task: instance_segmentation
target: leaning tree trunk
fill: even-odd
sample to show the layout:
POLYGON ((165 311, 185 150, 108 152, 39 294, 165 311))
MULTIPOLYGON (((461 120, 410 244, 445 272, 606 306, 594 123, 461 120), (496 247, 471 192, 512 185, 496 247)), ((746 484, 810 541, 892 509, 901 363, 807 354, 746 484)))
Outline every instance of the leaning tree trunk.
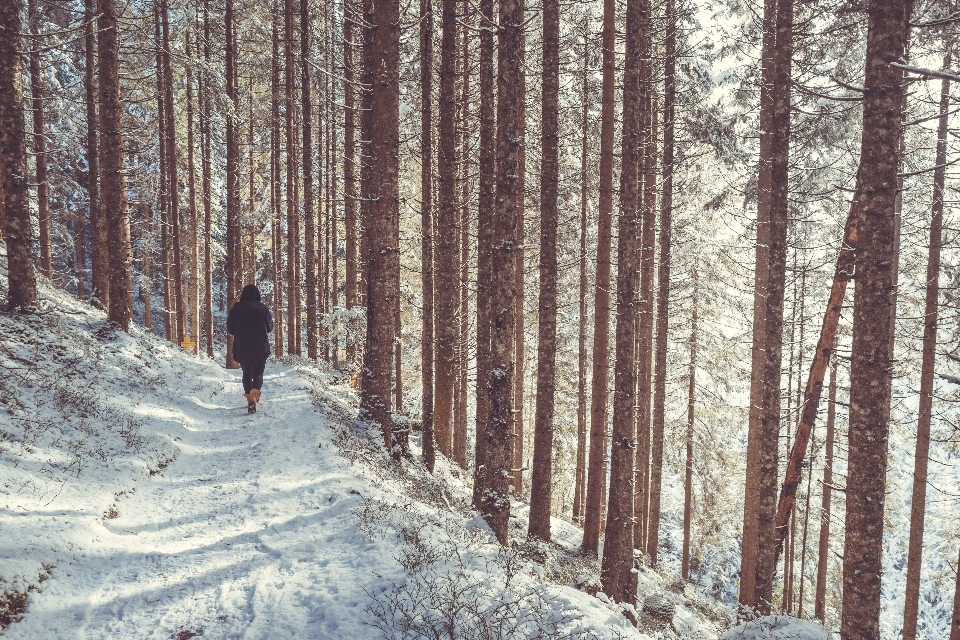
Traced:
POLYGON ((424 461, 429 471, 433 472, 435 464, 435 445, 433 424, 434 390, 434 293, 432 200, 433 192, 432 165, 432 87, 433 65, 433 21, 432 0, 420 0, 421 116, 421 265, 423 305, 421 355, 422 387, 422 448, 424 461))
POLYGON ((119 67, 119 43, 116 6, 115 0, 99 0, 99 58, 101 137, 101 204, 106 215, 110 253, 110 302, 108 319, 127 332, 133 313, 132 286, 132 261, 129 216, 124 172, 125 168, 122 126, 123 107, 120 98, 119 67))
POLYGON ((626 47, 623 84, 622 166, 620 188, 620 214, 618 228, 617 314, 612 444, 610 463, 610 482, 606 529, 601 571, 602 591, 618 602, 634 603, 636 583, 630 579, 633 567, 635 488, 634 482, 636 439, 635 414, 635 348, 637 337, 637 324, 633 321, 638 303, 638 272, 640 267, 639 242, 641 196, 638 183, 638 163, 642 161, 640 141, 643 103, 641 99, 642 49, 645 39, 649 39, 649 25, 645 11, 650 5, 646 0, 628 0, 626 12, 626 47))
POLYGON ((501 544, 507 545, 511 494, 514 420, 512 388, 515 374, 516 288, 517 217, 523 203, 519 174, 521 168, 523 127, 521 106, 524 99, 522 87, 524 0, 499 0, 499 31, 497 95, 496 170, 496 202, 494 206, 491 234, 491 272, 480 275, 490 280, 490 308, 496 310, 489 315, 490 356, 488 377, 480 382, 486 390, 488 406, 487 424, 483 425, 485 474, 480 497, 481 512, 501 544))
POLYGON ((862 183, 856 263, 856 283, 853 310, 853 337, 850 380, 850 406, 841 635, 845 639, 879 637, 880 600, 889 407, 891 387, 892 346, 889 335, 892 329, 891 298, 894 227, 903 73, 890 65, 904 54, 911 1, 870 0, 869 5, 860 179, 862 183))
POLYGON ((559 14, 559 0, 543 0, 543 47, 541 138, 542 153, 540 183, 540 280, 536 406, 533 463, 528 530, 528 535, 549 542, 551 534, 550 519, 551 514, 556 353, 557 341, 557 283, 558 169, 559 14))
MULTIPOLYGON (((904 640, 916 639, 921 570, 927 477, 933 397, 934 370, 936 357, 940 261, 942 238, 947 133, 950 81, 944 77, 942 82, 936 158, 934 175, 932 215, 926 281, 924 320, 919 407, 912 498, 903 627, 902 636, 904 640)), ((951 59, 949 52, 944 60, 944 69, 949 70, 951 59)))
POLYGON ((586 553, 596 554, 599 548, 602 506, 605 501, 607 468, 605 459, 607 446, 606 433, 608 412, 610 296, 613 184, 613 161, 615 106, 614 102, 615 70, 615 17, 616 5, 614 0, 603 0, 601 117, 597 246, 597 257, 595 271, 594 327, 588 473, 582 550, 586 553))
POLYGON ((51 226, 49 200, 49 191, 46 142, 44 127, 44 99, 43 82, 41 77, 40 42, 40 18, 37 0, 29 0, 28 7, 30 29, 34 37, 29 56, 31 87, 33 131, 33 150, 36 172, 39 241, 40 249, 40 272, 48 279, 52 278, 51 226))
POLYGON ((372 93, 370 95, 368 159, 371 175, 377 178, 366 186, 369 190, 364 224, 367 246, 367 327, 360 414, 379 424, 382 429, 385 444, 395 457, 399 457, 399 447, 392 447, 392 414, 391 392, 393 344, 398 321, 399 269, 399 53, 400 10, 399 0, 389 0, 367 5, 364 46, 369 48, 364 56, 372 93))
POLYGON ((22 67, 20 55, 22 49, 21 24, 22 0, 10 0, 0 4, 0 24, 6 25, 0 32, 0 168, 0 191, 5 220, 4 236, 7 251, 8 305, 10 309, 34 306, 37 300, 36 278, 32 247, 33 241, 29 207, 22 67))

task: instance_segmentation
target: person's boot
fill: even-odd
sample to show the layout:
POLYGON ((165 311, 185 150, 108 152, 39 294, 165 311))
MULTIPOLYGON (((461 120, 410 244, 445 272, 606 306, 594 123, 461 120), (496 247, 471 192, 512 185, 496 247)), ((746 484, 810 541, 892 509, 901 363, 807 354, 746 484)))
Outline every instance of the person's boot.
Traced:
POLYGON ((256 412, 256 407, 259 401, 261 394, 260 389, 252 389, 249 395, 249 399, 253 404, 253 411, 256 412))
POLYGON ((247 400, 247 407, 248 413, 256 413, 256 401, 254 400, 252 391, 249 393, 245 393, 244 396, 247 400))

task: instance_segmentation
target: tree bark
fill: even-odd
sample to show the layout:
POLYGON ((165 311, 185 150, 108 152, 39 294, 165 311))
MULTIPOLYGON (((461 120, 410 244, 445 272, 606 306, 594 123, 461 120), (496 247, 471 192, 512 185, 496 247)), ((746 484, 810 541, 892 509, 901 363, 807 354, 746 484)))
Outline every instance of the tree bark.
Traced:
POLYGON ((368 188, 364 226, 368 248, 367 307, 367 327, 360 414, 382 427, 386 447, 398 458, 400 452, 399 447, 392 447, 391 369, 395 331, 398 324, 399 270, 399 66, 399 0, 366 4, 367 10, 364 45, 369 48, 365 54, 366 74, 371 83, 370 108, 367 119, 368 129, 370 174, 377 178, 368 188))
POLYGON ((824 467, 822 485, 821 519, 818 550, 817 578, 815 596, 815 618, 823 622, 825 618, 826 584, 831 512, 833 452, 836 408, 836 373, 837 365, 835 361, 830 373, 828 397, 828 410, 825 441, 824 467))
MULTIPOLYGON (((904 621, 902 635, 904 640, 914 640, 916 636, 922 559, 927 477, 934 384, 934 371, 936 356, 940 264, 941 258, 947 135, 950 81, 944 78, 942 82, 933 190, 933 203, 927 268, 918 420, 912 495, 904 612, 904 621)), ((951 57, 948 52, 944 60, 944 69, 950 69, 951 57)))
MULTIPOLYGON (((470 211, 470 155, 469 150, 470 94, 471 90, 470 75, 469 40, 466 27, 460 25, 459 33, 460 43, 461 90, 459 103, 458 130, 458 178, 460 186, 459 211, 459 247, 457 288, 459 297, 457 320, 458 327, 457 350, 456 410, 454 423, 453 458, 462 469, 467 469, 467 404, 469 353, 469 294, 468 289, 469 267, 470 211)), ((463 2, 463 14, 467 13, 467 2, 463 2)))
POLYGON ((637 404, 635 355, 637 325, 634 321, 639 300, 640 236, 642 196, 638 183, 644 134, 642 110, 650 105, 642 100, 644 73, 649 62, 643 58, 650 51, 644 47, 649 43, 649 3, 645 0, 628 0, 625 19, 626 37, 623 83, 622 162, 620 188, 620 214, 618 228, 617 312, 612 442, 610 464, 610 482, 606 529, 601 569, 601 579, 604 593, 618 602, 633 603, 636 596, 634 583, 629 579, 633 565, 635 498, 635 464, 637 453, 635 410, 637 404))
POLYGON ((540 203, 540 252, 539 267, 540 277, 536 408, 533 461, 528 530, 528 536, 549 542, 551 535, 551 521, 553 449, 557 332, 557 248, 559 162, 558 158, 559 120, 558 94, 559 90, 559 0, 543 0, 543 64, 542 77, 540 203))
POLYGON ((123 107, 120 98, 117 13, 115 0, 99 0, 99 58, 101 137, 101 204, 106 215, 110 250, 110 302, 108 319, 116 324, 124 331, 128 331, 133 312, 132 287, 132 262, 129 217, 124 171, 125 165, 124 159, 122 119, 123 107))
POLYGON ((280 81, 279 20, 278 1, 274 0, 272 17, 271 98, 271 148, 270 167, 271 190, 270 199, 271 221, 271 244, 273 273, 274 343, 274 352, 278 357, 284 353, 284 291, 283 242, 281 190, 281 147, 280 114, 280 81))
POLYGON ((167 0, 160 0, 160 17, 162 31, 161 56, 163 71, 163 94, 165 102, 167 161, 167 175, 169 211, 173 258, 171 267, 173 271, 172 278, 174 305, 175 329, 172 340, 178 345, 182 343, 185 333, 185 303, 183 293, 183 271, 181 232, 181 220, 179 204, 179 183, 176 144, 176 132, 174 112, 172 65, 170 59, 170 48, 168 6, 167 0))
POLYGON ((487 467, 480 497, 481 512, 501 544, 507 545, 511 494, 514 423, 513 383, 515 379, 516 359, 515 345, 516 321, 517 218, 523 205, 523 194, 521 188, 523 123, 521 106, 524 99, 522 83, 524 0, 500 0, 497 93, 496 172, 496 200, 491 231, 491 262, 490 283, 490 322, 490 368, 484 384, 489 404, 484 436, 484 463, 487 467))
POLYGON ((308 0, 300 0, 300 49, 301 75, 302 143, 303 201, 305 224, 306 248, 306 304, 307 358, 317 360, 317 262, 316 231, 317 215, 314 205, 313 180, 313 155, 310 71, 309 65, 311 28, 309 15, 308 0))
POLYGON ((299 220, 295 190, 298 158, 295 141, 296 130, 294 122, 295 102, 294 9, 293 0, 284 0, 284 114, 286 149, 286 180, 285 184, 286 196, 287 260, 286 265, 287 311, 287 354, 292 355, 299 355, 297 345, 300 339, 298 294, 299 284, 297 277, 297 251, 300 239, 297 227, 299 220))
POLYGON ((190 272, 188 302, 190 310, 190 320, 191 328, 188 334, 193 338, 194 345, 192 349, 195 354, 199 352, 199 314, 199 240, 198 215, 196 197, 196 178, 194 124, 193 71, 194 61, 190 35, 192 31, 187 31, 185 35, 186 55, 188 62, 186 66, 187 131, 188 173, 188 188, 190 227, 190 272))
POLYGON ((582 84, 580 191, 580 237, 579 273, 578 358, 577 451, 573 513, 573 521, 583 524, 586 486, 587 432, 586 411, 587 327, 587 297, 588 293, 586 244, 587 234, 587 169, 589 101, 588 36, 590 29, 588 13, 584 26, 584 40, 582 84))
MULTIPOLYGON (((356 165, 355 140, 355 114, 356 108, 354 82, 354 20, 352 3, 345 2, 343 21, 344 125, 343 173, 344 177, 344 219, 345 223, 346 277, 345 282, 346 308, 351 309, 358 304, 358 276, 356 190, 355 169, 356 165)), ((348 344, 348 356, 353 356, 353 344, 348 344)))
POLYGON ((109 246, 107 242, 105 218, 100 204, 99 181, 99 128, 97 110, 96 61, 96 0, 85 0, 84 8, 85 66, 85 82, 87 125, 86 148, 87 172, 87 188, 89 203, 91 262, 91 297, 98 299, 104 308, 109 307, 109 246))
POLYGON ((958 567, 957 571, 953 610, 951 620, 950 635, 949 640, 960 640, 960 558, 958 558, 958 567))
POLYGON ((477 345, 476 434, 475 441, 473 507, 480 510, 482 493, 488 482, 489 468, 486 461, 486 443, 494 436, 491 430, 489 392, 486 386, 492 372, 491 337, 491 310, 492 292, 489 277, 493 268, 493 227, 495 222, 497 161, 496 152, 495 86, 493 56, 494 0, 479 0, 479 20, 482 30, 480 36, 479 83, 485 89, 480 92, 479 178, 478 210, 477 345))
POLYGON ((615 43, 615 0, 603 0, 602 55, 601 121, 597 242, 597 255, 595 278, 594 326, 588 475, 582 551, 586 553, 598 553, 602 506, 605 501, 606 487, 606 432, 609 391, 609 379, 610 281, 612 233, 613 162, 615 106, 614 99, 615 65, 614 53, 615 43))
POLYGON ((452 456, 453 410, 455 375, 455 355, 457 332, 456 322, 457 258, 456 191, 456 117, 456 16, 457 0, 442 0, 441 49, 438 142, 438 165, 440 169, 438 183, 438 210, 436 236, 436 288, 443 293, 436 298, 436 367, 434 421, 435 437, 439 451, 448 457, 452 456))
POLYGON ((10 0, 0 4, 0 23, 6 26, 0 30, 0 167, 0 183, 5 221, 4 236, 7 251, 8 309, 35 306, 37 301, 36 278, 33 254, 33 243, 27 179, 27 161, 23 99, 21 19, 23 0, 10 0))
POLYGON ((435 466, 435 445, 433 424, 434 390, 434 290, 432 201, 433 191, 432 166, 433 162, 432 131, 433 25, 432 0, 420 0, 420 56, 421 90, 421 266, 423 308, 422 313, 421 361, 422 381, 422 450, 425 464, 432 474, 435 466))
POLYGON ((690 360, 688 370, 688 395, 685 462, 683 532, 681 575, 684 580, 690 581, 690 545, 693 503, 692 483, 693 469, 693 443, 695 420, 696 364, 698 333, 698 272, 696 262, 691 277, 693 282, 692 311, 690 342, 690 360))
MULTIPOLYGON (((234 0, 225 0, 225 32, 226 40, 225 55, 226 95, 228 103, 226 116, 226 241, 226 305, 229 310, 238 298, 242 284, 239 280, 241 268, 241 226, 239 200, 239 150, 237 113, 239 108, 236 67, 237 63, 234 0)), ((232 355, 233 338, 227 334, 226 368, 239 368, 239 364, 234 361, 232 355)))
POLYGON ((200 117, 202 180, 202 193, 204 212, 204 306, 203 330, 206 340, 206 353, 209 358, 214 358, 213 315, 213 267, 211 245, 212 241, 211 180, 211 144, 209 79, 207 75, 210 64, 210 51, 209 0, 204 0, 203 8, 204 52, 205 71, 201 77, 200 98, 201 110, 200 117))
POLYGON ((856 285, 854 298, 847 481, 841 639, 879 638, 880 593, 884 503, 892 355, 891 332, 892 255, 894 248, 894 216, 897 182, 903 72, 889 65, 904 54, 911 1, 869 1, 861 165, 862 190, 856 261, 856 285))
POLYGON ((28 0, 28 8, 30 29, 34 37, 33 44, 30 48, 29 58, 31 85, 33 149, 37 190, 38 222, 40 257, 39 271, 48 279, 52 278, 52 259, 50 229, 51 225, 49 201, 49 190, 45 132, 44 131, 44 91, 40 68, 40 27, 41 19, 36 0, 28 0))
POLYGON ((744 500, 744 519, 742 535, 742 553, 738 602, 746 608, 756 607, 761 601, 757 593, 756 573, 758 568, 760 500, 761 472, 761 452, 765 443, 761 437, 765 402, 766 323, 770 228, 771 165, 773 131, 773 90, 776 76, 775 57, 777 0, 764 0, 759 123, 759 155, 757 197, 757 233, 755 249, 755 269, 750 403, 744 500))

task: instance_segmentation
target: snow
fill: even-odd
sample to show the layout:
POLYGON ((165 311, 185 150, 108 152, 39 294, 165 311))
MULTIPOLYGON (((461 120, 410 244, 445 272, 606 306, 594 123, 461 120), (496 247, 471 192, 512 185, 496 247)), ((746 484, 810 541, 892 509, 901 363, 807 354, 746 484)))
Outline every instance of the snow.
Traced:
MULTIPOLYGON (((339 638, 422 637, 430 624, 449 624, 454 636, 644 638, 612 603, 606 603, 571 585, 595 581, 595 566, 568 560, 579 543, 579 529, 556 519, 557 544, 542 549, 526 544, 500 547, 480 517, 469 510, 469 490, 456 467, 441 459, 435 480, 416 459, 391 464, 375 429, 356 421, 356 399, 343 377, 300 359, 273 360, 267 365, 260 411, 247 415, 238 373, 202 357, 195 357, 134 326, 129 336, 111 329, 100 312, 45 286, 40 314, 0 315, 0 365, 8 370, 3 394, 17 397, 0 419, 0 594, 28 593, 29 610, 0 633, 10 639, 105 638, 339 638), (544 557, 567 557, 550 565, 544 557)), ((511 522, 515 532, 526 523, 511 522)))
POLYGON ((822 626, 814 622, 802 620, 787 616, 766 616, 745 623, 731 629, 720 636, 720 640, 831 640, 831 633, 822 626))

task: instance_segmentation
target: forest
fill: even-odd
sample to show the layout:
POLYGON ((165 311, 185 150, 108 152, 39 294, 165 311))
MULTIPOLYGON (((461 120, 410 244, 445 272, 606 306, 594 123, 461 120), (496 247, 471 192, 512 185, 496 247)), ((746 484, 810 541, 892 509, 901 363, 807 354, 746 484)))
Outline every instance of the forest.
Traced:
MULTIPOLYGON (((81 381, 86 360, 160 352, 177 365, 141 363, 140 371, 179 408, 207 374, 234 389, 240 372, 226 318, 248 284, 256 284, 273 320, 262 417, 281 428, 270 386, 283 370, 304 378, 323 417, 302 419, 304 439, 319 424, 363 425, 369 441, 337 448, 369 447, 401 481, 477 516, 500 552, 561 547, 596 579, 567 581, 639 627, 658 607, 644 593, 650 576, 724 608, 727 626, 782 616, 819 622, 827 639, 960 639, 960 193, 959 2, 942 0, 354 0, 0 0, 0 326, 0 477, 7 510, 41 480, 64 484, 88 463, 57 461, 74 417, 90 432, 112 428, 109 412, 57 393, 57 378, 81 381)), ((0 571, 0 630, 31 615, 20 607, 13 565, 0 571)), ((382 637, 448 637, 399 627, 386 605, 370 606, 382 637)), ((183 462, 185 444, 156 448, 149 478, 183 462)), ((119 448, 148 450, 127 424, 119 448)), ((572 631, 521 635, 520 624, 502 637, 580 637, 572 631)), ((42 566, 31 580, 57 579, 59 569, 42 566)), ((449 637, 493 637, 463 626, 449 637)), ((0 558, 17 558, 16 543, 3 543, 0 558)), ((48 496, 21 512, 42 516, 48 496)), ((145 415, 132 400, 116 410, 145 415)))

